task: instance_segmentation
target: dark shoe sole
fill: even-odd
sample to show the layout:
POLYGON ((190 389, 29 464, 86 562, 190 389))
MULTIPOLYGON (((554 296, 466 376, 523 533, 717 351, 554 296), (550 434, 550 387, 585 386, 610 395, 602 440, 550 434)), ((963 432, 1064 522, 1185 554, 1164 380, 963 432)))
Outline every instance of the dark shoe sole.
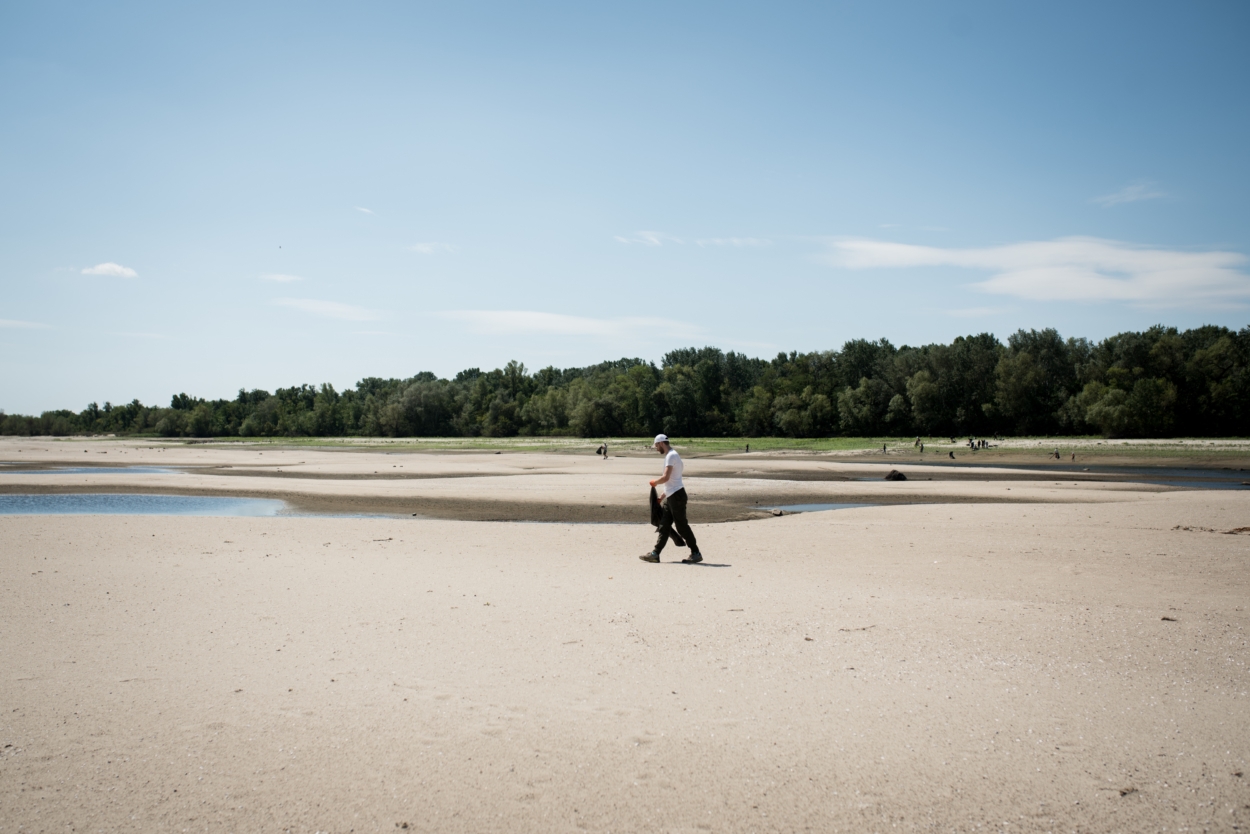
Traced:
POLYGON ((639 557, 639 559, 645 562, 654 563, 660 563, 660 558, 652 554, 645 554, 639 557))
POLYGON ((703 561, 701 554, 694 553, 682 560, 683 563, 690 564, 695 564, 699 563, 703 561))

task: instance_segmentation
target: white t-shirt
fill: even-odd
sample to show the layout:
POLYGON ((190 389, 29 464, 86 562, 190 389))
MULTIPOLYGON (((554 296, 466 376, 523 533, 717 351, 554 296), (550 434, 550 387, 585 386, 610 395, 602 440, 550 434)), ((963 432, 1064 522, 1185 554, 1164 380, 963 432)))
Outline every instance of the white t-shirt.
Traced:
POLYGON ((664 462, 665 468, 672 466, 672 473, 670 478, 663 486, 666 495, 672 495, 679 490, 684 488, 682 476, 683 466, 682 460, 675 449, 670 448, 665 457, 664 462))

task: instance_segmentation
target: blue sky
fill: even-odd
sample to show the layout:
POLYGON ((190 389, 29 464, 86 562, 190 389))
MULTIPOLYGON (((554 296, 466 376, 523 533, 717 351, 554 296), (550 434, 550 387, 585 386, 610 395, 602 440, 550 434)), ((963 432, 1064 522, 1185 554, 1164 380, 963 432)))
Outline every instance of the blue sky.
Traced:
POLYGON ((279 386, 499 367, 509 360, 562 367, 707 343, 756 355, 830 349, 859 336, 914 344, 1035 327, 1095 338, 1156 323, 1250 325, 1250 49, 1250 7, 1243 3, 723 3, 461 3, 449 4, 0 4, 0 409, 25 413, 135 398, 162 405, 179 390, 208 398, 279 386))

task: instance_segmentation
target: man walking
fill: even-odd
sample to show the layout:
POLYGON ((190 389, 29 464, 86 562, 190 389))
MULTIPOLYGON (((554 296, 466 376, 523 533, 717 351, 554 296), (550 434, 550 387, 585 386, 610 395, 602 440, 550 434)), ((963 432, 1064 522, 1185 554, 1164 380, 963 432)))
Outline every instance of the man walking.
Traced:
POLYGON ((684 488, 682 476, 683 465, 680 457, 665 434, 658 434, 652 446, 665 458, 663 476, 650 482, 651 488, 664 485, 666 494, 663 503, 663 512, 656 545, 652 551, 639 557, 643 561, 655 563, 660 562, 660 554, 673 533, 673 528, 688 545, 691 552, 682 562, 690 565, 703 561, 693 532, 689 526, 686 513, 688 496, 684 488))

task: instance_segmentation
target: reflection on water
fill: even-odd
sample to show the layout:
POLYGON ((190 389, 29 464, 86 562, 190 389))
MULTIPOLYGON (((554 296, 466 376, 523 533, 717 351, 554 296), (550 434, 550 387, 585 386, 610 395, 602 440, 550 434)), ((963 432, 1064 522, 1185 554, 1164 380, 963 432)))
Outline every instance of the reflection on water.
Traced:
POLYGON ((1231 480, 1156 480, 1152 479, 1144 482, 1150 484, 1190 489, 1246 489, 1250 482, 1231 480))
POLYGON ((140 494, 15 494, 0 496, 0 515, 148 515, 264 517, 287 514, 288 508, 284 501, 273 499, 247 498, 219 496, 148 495, 140 494))
POLYGON ((815 512, 820 511, 869 507, 879 506, 878 504, 864 503, 809 503, 805 504, 798 504, 761 507, 754 507, 758 509, 772 511, 778 510, 788 513, 815 512))
POLYGON ((128 466, 126 467, 55 467, 43 469, 16 469, 0 468, 0 474, 19 474, 42 475, 67 474, 177 474, 179 470, 162 467, 138 466, 128 466))
MULTIPOLYGON (((1245 469, 1155 466, 1123 466, 1080 462, 1078 452, 1078 463, 1059 462, 1049 465, 1004 464, 987 459, 982 462, 971 459, 972 464, 995 468, 1056 477, 1074 475, 1084 482, 1095 483, 1133 482, 1190 489, 1243 489, 1250 485, 1250 472, 1245 469)), ((953 470, 969 464, 966 459, 958 464, 944 463, 940 461, 921 461, 906 465, 953 470)), ((860 478, 854 480, 881 480, 878 478, 860 478)))

